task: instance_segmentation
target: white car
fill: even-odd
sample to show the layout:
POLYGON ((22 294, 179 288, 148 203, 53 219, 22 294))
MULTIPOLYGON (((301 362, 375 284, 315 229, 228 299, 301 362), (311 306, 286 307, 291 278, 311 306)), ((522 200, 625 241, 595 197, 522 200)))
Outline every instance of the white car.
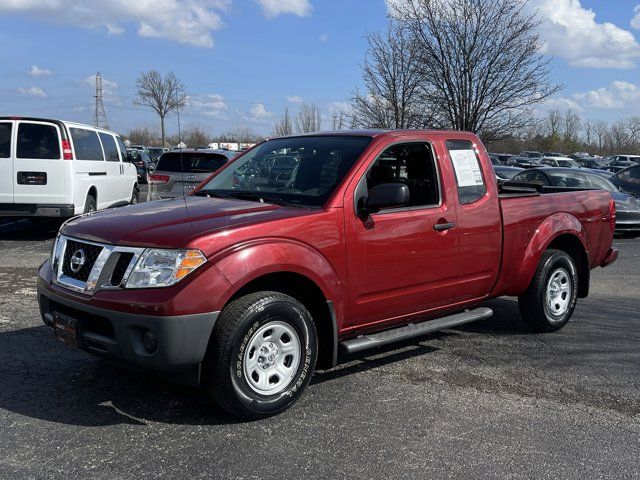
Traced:
POLYGON ((115 206, 138 202, 137 170, 128 160, 125 145, 116 133, 87 125, 57 120, 21 117, 0 117, 0 217, 57 217, 62 218, 115 206))

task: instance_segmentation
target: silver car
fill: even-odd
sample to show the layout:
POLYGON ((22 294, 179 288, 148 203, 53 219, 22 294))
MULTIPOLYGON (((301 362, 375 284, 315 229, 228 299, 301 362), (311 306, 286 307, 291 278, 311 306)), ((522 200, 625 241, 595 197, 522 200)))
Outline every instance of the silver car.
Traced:
POLYGON ((160 156, 155 170, 149 178, 152 196, 156 198, 172 198, 187 195, 212 173, 219 169, 233 158, 238 155, 238 152, 223 150, 205 150, 184 149, 165 152, 160 156))

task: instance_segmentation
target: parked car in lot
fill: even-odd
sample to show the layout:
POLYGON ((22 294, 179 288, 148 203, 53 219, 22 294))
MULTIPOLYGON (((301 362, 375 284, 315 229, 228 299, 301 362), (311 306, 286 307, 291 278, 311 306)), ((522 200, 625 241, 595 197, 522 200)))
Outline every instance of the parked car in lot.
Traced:
POLYGON ((514 177, 512 181, 536 183, 545 186, 576 188, 595 188, 609 191, 615 202, 616 213, 615 234, 640 234, 640 203, 631 195, 619 191, 618 187, 608 179, 603 177, 599 171, 592 171, 583 169, 579 170, 563 168, 540 168, 522 172, 514 177))
POLYGON ((140 184, 148 184, 148 177, 155 169, 156 165, 145 151, 134 149, 133 148, 128 150, 129 159, 136 167, 138 182, 140 184))
POLYGON ((159 158, 164 152, 169 150, 162 147, 149 147, 147 150, 148 155, 152 162, 157 163, 157 162, 159 158))
POLYGON ((579 157, 574 159, 582 168, 599 169, 603 169, 607 168, 608 164, 604 159, 595 157, 579 157))
POLYGON ((205 150, 185 149, 177 151, 173 151, 162 154, 154 172, 150 177, 150 183, 156 187, 158 198, 168 198, 181 197, 195 189, 197 185, 219 169, 235 156, 235 153, 223 150, 205 150))
POLYGON ((518 157, 529 158, 541 158, 542 156, 542 154, 540 152, 536 151, 522 151, 518 156, 518 157))
POLYGON ((590 269, 615 262, 618 251, 611 247, 616 209, 609 192, 594 190, 546 190, 497 184, 489 158, 478 136, 458 131, 374 131, 322 133, 266 140, 221 168, 189 195, 73 219, 62 227, 49 259, 40 267, 37 286, 41 315, 61 341, 112 361, 173 376, 192 385, 201 383, 219 406, 243 418, 260 418, 283 412, 301 396, 315 369, 336 366, 339 351, 352 353, 492 316, 492 310, 481 303, 503 295, 518 296, 522 316, 535 332, 560 330, 570 320, 578 299, 588 295, 590 269), (286 165, 296 163, 287 182, 273 182, 268 165, 286 165), (81 250, 89 259, 76 270, 81 250))
POLYGON ((570 158, 565 155, 559 152, 544 152, 542 155, 542 157, 551 157, 566 158, 570 158))
POLYGON ((33 219, 62 218, 137 201, 138 187, 135 167, 127 161, 125 145, 116 133, 82 124, 50 119, 23 117, 0 117, 0 217, 28 217, 33 219))
POLYGON ((581 168, 579 164, 575 160, 565 157, 545 157, 541 159, 540 163, 544 165, 554 167, 577 168, 581 168))
POLYGON ((640 164, 640 156, 636 155, 615 155, 608 158, 608 165, 613 166, 621 166, 626 167, 640 164))
POLYGON ((525 169, 517 167, 507 166, 494 166, 493 168, 496 175, 500 180, 509 180, 519 173, 525 170, 525 169))
POLYGON ((637 198, 640 198, 640 165, 629 167, 618 172, 610 178, 611 182, 623 191, 632 195, 637 198))
POLYGON ((494 154, 489 154, 489 158, 492 164, 492 165, 497 166, 503 165, 498 156, 494 154))
POLYGON ((541 162, 541 158, 533 157, 512 157, 509 161, 508 165, 521 168, 533 168, 543 166, 541 162))

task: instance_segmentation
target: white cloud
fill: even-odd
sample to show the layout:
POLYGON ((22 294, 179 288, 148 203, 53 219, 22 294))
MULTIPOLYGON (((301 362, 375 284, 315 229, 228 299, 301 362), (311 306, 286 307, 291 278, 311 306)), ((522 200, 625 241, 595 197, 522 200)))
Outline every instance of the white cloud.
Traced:
POLYGON ((265 120, 271 118, 274 113, 267 111, 264 104, 260 103, 255 103, 251 108, 250 113, 253 120, 256 121, 265 120))
POLYGON ((187 107, 197 113, 216 118, 226 118, 224 112, 229 108, 223 96, 219 94, 204 94, 206 95, 189 96, 187 99, 187 107))
POLYGON ((640 29, 640 5, 637 5, 634 9, 634 14, 635 14, 630 23, 631 27, 635 29, 640 29))
POLYGON ((124 28, 116 24, 111 24, 111 23, 105 25, 107 29, 107 35, 110 36, 116 36, 120 35, 124 33, 124 28))
MULTIPOLYGON (((102 79, 103 95, 103 99, 105 103, 110 103, 120 105, 122 104, 121 100, 117 92, 118 84, 114 81, 109 80, 103 76, 102 79)), ((91 91, 95 93, 96 74, 94 74, 89 76, 84 79, 79 81, 80 84, 90 87, 91 91)))
POLYGON ((576 93, 572 97, 582 105, 588 107, 600 109, 616 109, 623 110, 627 108, 632 108, 640 102, 640 88, 638 85, 624 81, 614 81, 607 87, 603 87, 585 92, 576 93))
POLYGON ((543 19, 541 27, 542 38, 546 42, 545 52, 567 60, 572 66, 610 68, 633 68, 640 57, 640 45, 635 39, 632 33, 608 22, 602 23, 597 23, 595 12, 582 7, 580 0, 534 0, 532 6, 537 7, 543 19))
POLYGON ((138 34, 143 37, 160 38, 201 47, 213 47, 211 32, 219 29, 224 25, 220 15, 231 5, 231 0, 89 0, 71 2, 64 0, 10 0, 0 2, 0 14, 13 14, 47 22, 99 30, 106 28, 108 35, 118 35, 124 32, 123 23, 136 23, 138 34))
POLYGON ((38 77, 49 76, 53 74, 54 73, 50 70, 45 68, 41 68, 36 65, 32 65, 27 74, 33 77, 38 77))
POLYGON ((302 17, 303 16, 309 16, 313 10, 309 0, 256 0, 262 7, 264 14, 269 18, 273 18, 283 14, 291 14, 302 17))
MULTIPOLYGON (((528 5, 532 12, 537 11, 542 19, 539 32, 544 43, 543 52, 565 60, 572 66, 599 68, 634 68, 640 58, 640 45, 631 32, 609 22, 598 23, 594 10, 584 8, 579 0, 530 0, 528 5)), ((636 15, 631 23, 634 28, 640 28, 640 5, 635 9, 636 15)), ((401 5, 406 0, 386 0, 388 11, 393 14, 393 5, 401 5)), ((452 0, 441 0, 445 2, 452 0)))
POLYGON ((304 103, 304 99, 300 96, 295 95, 291 95, 286 97, 286 101, 289 103, 296 104, 300 104, 304 103))
POLYGON ((43 89, 39 87, 33 86, 34 87, 24 88, 18 88, 17 91, 19 94, 24 95, 32 96, 41 98, 46 96, 46 95, 43 89))

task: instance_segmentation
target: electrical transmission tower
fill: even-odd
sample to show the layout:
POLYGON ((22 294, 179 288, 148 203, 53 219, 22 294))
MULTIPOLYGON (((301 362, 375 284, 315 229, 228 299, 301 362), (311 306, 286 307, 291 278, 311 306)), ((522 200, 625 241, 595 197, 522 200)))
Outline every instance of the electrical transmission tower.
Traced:
POLYGON ((95 77, 96 90, 95 97, 94 114, 94 118, 93 123, 95 127, 109 129, 109 126, 105 108, 103 102, 103 96, 102 77, 98 71, 95 77))

